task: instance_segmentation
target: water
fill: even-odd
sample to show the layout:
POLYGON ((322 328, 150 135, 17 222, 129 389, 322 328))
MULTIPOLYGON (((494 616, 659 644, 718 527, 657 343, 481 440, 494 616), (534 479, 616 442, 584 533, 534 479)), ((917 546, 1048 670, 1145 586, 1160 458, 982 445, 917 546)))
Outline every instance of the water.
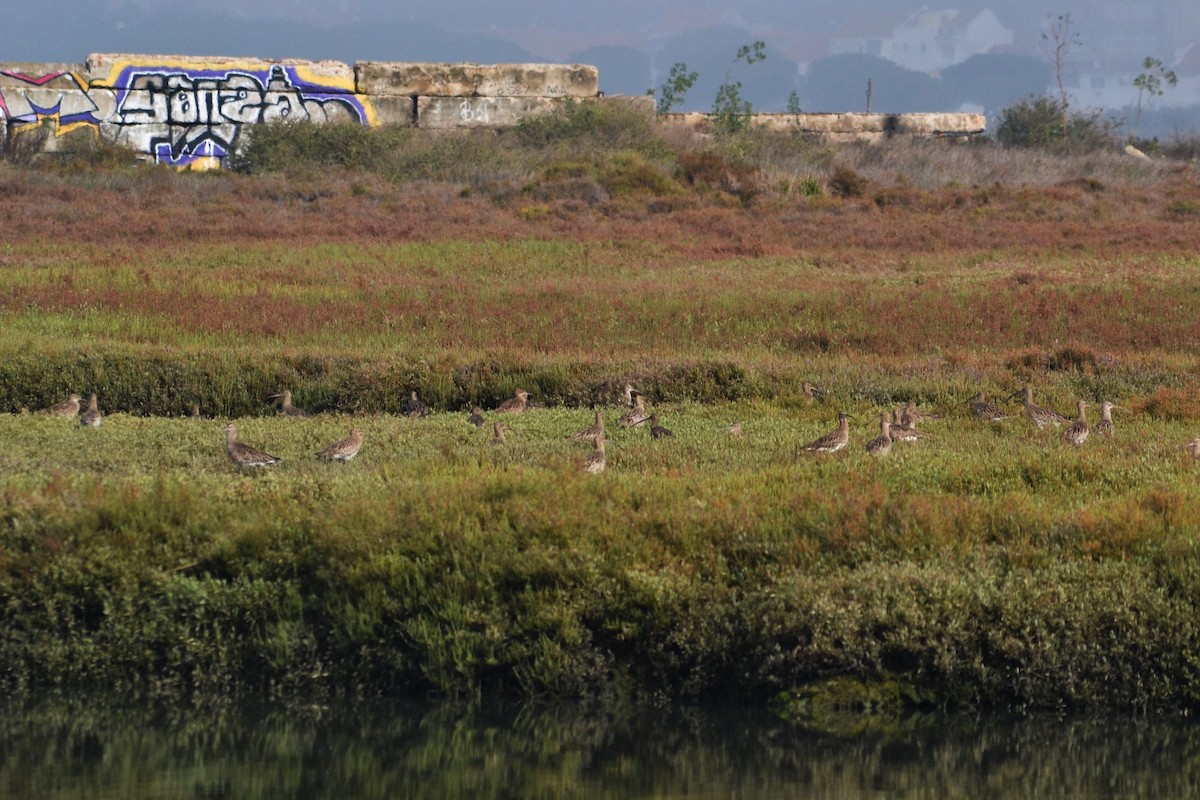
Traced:
POLYGON ((783 722, 763 710, 740 707, 627 709, 602 713, 578 709, 476 709, 408 704, 210 711, 152 708, 94 710, 85 704, 44 703, 32 708, 5 708, 0 726, 0 797, 43 800, 126 798, 750 798, 1176 798, 1200 797, 1200 726, 1181 716, 1085 718, 937 715, 906 718, 846 717, 818 730, 783 722))

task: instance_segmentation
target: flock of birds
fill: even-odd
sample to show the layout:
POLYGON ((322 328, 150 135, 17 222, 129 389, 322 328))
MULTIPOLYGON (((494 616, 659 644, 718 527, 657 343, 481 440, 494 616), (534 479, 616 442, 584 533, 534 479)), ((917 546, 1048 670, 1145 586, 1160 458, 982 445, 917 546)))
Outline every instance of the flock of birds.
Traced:
MULTIPOLYGON (((1093 432, 1102 437, 1112 437, 1114 433, 1112 410, 1122 408, 1108 400, 1101 403, 1101 419, 1093 428, 1087 421, 1085 400, 1078 400, 1075 420, 1034 403, 1032 386, 1026 384, 1005 399, 1011 401, 1022 395, 1025 416, 1039 431, 1048 427, 1061 428, 1063 441, 1074 446, 1082 446, 1093 432)), ((926 436, 917 426, 926 419, 937 419, 938 415, 917 408, 916 403, 910 400, 905 407, 879 414, 880 433, 866 442, 865 449, 870 456, 883 457, 890 453, 894 442, 914 442, 926 436)), ((616 420, 619 426, 633 428, 648 425, 651 438, 658 439, 674 436, 673 432, 660 424, 658 415, 647 410, 643 393, 626 383, 620 395, 620 403, 628 409, 616 420)), ((236 422, 229 422, 224 428, 227 456, 235 466, 251 468, 264 467, 280 462, 281 458, 239 440, 236 422)), ((606 468, 606 439, 604 413, 597 407, 593 424, 567 436, 569 440, 593 442, 593 447, 581 464, 586 473, 597 474, 606 468)), ((98 427, 103 419, 95 392, 91 394, 85 409, 78 394, 70 393, 67 400, 44 409, 47 414, 62 417, 78 417, 81 426, 98 427)), ((803 451, 821 454, 835 453, 846 448, 850 441, 849 412, 840 411, 836 429, 802 446, 803 451)), ((352 461, 361 450, 363 439, 361 431, 354 427, 348 436, 332 443, 316 453, 317 457, 342 463, 352 461)), ((997 423, 1012 416, 990 402, 985 392, 979 392, 970 401, 973 416, 984 422, 997 423)), ((522 414, 532 407, 529 392, 517 388, 513 397, 501 403, 493 413, 508 415, 522 414)), ((292 417, 309 416, 308 412, 294 405, 291 391, 285 390, 269 397, 280 401, 280 415, 292 417)), ((428 416, 432 411, 415 390, 410 392, 406 408, 407 415, 416 418, 428 416)), ((494 421, 492 444, 504 445, 509 427, 504 421, 494 421)), ((475 406, 468 417, 470 425, 481 427, 486 423, 482 407, 475 406)), ((817 386, 804 381, 801 392, 810 400, 823 392, 817 386)), ((1200 462, 1200 436, 1183 445, 1200 462)), ((739 420, 727 428, 729 435, 742 437, 742 424, 739 420)), ((200 418, 199 406, 193 403, 191 417, 200 418)))

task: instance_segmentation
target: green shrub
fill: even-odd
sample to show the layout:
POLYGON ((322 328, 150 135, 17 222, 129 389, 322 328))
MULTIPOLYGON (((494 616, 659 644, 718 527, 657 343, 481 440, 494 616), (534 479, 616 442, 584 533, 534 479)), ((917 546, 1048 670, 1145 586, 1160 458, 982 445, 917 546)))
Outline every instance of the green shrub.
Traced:
POLYGON ((1101 111, 1073 112, 1060 100, 1047 96, 1022 99, 1001 111, 996 131, 996 140, 1005 145, 1055 150, 1097 150, 1115 146, 1117 122, 1104 117, 1101 111))

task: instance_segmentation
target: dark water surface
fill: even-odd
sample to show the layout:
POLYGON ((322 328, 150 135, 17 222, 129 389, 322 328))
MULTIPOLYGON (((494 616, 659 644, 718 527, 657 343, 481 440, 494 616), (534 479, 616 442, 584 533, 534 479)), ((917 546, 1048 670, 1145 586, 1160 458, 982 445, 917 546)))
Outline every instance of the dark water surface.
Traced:
POLYGON ((822 730, 782 721, 764 710, 741 707, 673 707, 597 712, 573 707, 484 709, 398 703, 194 711, 180 708, 97 710, 92 704, 55 702, 23 707, 0 706, 0 798, 814 798, 1200 798, 1200 726, 1178 715, 1083 718, 941 715, 895 718, 854 716, 826 722, 822 730))

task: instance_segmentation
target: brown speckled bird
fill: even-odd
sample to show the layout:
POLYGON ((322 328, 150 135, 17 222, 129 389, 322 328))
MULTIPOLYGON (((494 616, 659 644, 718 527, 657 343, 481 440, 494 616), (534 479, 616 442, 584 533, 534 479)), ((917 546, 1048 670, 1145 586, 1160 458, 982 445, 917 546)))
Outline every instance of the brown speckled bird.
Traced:
POLYGON ((474 406, 471 413, 468 418, 468 423, 478 428, 484 424, 485 420, 483 416, 482 409, 478 406, 474 406))
POLYGON ((605 439, 602 436, 595 439, 594 444, 594 450, 588 454, 583 463, 583 470, 590 474, 597 474, 603 471, 606 467, 605 439))
POLYGON ((502 422, 495 422, 493 428, 494 435, 492 442, 493 445, 501 445, 506 443, 505 433, 509 430, 507 425, 502 422))
POLYGON ((669 429, 658 424, 658 414, 650 414, 649 420, 650 432, 652 439, 657 439, 673 437, 673 432, 669 429))
POLYGON ((1027 384, 1020 389, 1010 395, 1008 399, 1014 399, 1020 394, 1024 393, 1024 406, 1027 418, 1040 430, 1049 425, 1060 427, 1070 422, 1066 417, 1051 410, 1033 404, 1033 393, 1031 385, 1027 384))
POLYGON ((427 404, 420 400, 416 391, 412 390, 406 405, 406 414, 411 418, 416 418, 427 417, 430 413, 430 409, 427 404))
POLYGON ((357 456, 363 443, 363 438, 360 430, 356 428, 351 430, 349 436, 333 443, 317 453, 318 457, 335 461, 348 462, 357 456))
POLYGON ((526 391, 522 389, 517 389, 514 393, 514 397, 507 400, 500 404, 496 410, 500 413, 506 413, 519 414, 525 412, 528 406, 528 400, 531 395, 526 391))
POLYGON ((649 418, 646 411, 644 397, 642 394, 635 391, 633 395, 633 404, 632 408, 618 419, 618 425, 625 427, 636 427, 646 422, 649 418))
POLYGON ((1003 412, 989 401, 985 393, 980 391, 971 400, 971 408, 973 416, 985 422, 998 422, 1007 418, 1003 412))
POLYGON ((881 431, 879 435, 873 438, 866 443, 865 449, 868 454, 875 457, 883 457, 889 454, 892 446, 891 423, 886 413, 880 413, 880 427, 881 431))
POLYGON ((569 435, 567 438, 573 440, 587 440, 594 441, 598 438, 603 437, 605 433, 603 416, 600 410, 594 411, 594 423, 573 434, 569 435))
POLYGON ((74 417, 80 413, 80 396, 74 393, 70 393, 67 400, 53 405, 44 410, 46 413, 52 416, 63 417, 74 417))
POLYGON ((1080 446, 1087 440, 1089 433, 1089 426, 1086 420, 1085 413, 1086 402, 1080 399, 1077 403, 1077 418, 1063 433, 1063 439, 1069 444, 1076 446, 1080 446))
POLYGON ((303 409, 293 405, 293 399, 291 390, 283 390, 282 392, 269 396, 273 399, 280 399, 281 403, 280 414, 290 417, 306 417, 310 414, 303 409))
POLYGON ((831 432, 805 445, 802 449, 808 452, 823 453, 833 453, 845 448, 849 440, 848 418, 851 416, 845 411, 840 411, 838 417, 838 427, 831 432))
POLYGON ((103 415, 98 408, 98 399, 95 393, 90 394, 87 409, 80 414, 80 422, 81 426, 90 427, 100 427, 103 417, 103 415))
POLYGON ((231 462, 240 467, 262 467, 277 463, 281 459, 255 447, 237 441, 237 428, 235 422, 230 422, 223 429, 226 434, 226 451, 231 462))
POLYGON ((1095 425, 1095 433, 1100 436, 1107 438, 1112 438, 1115 431, 1111 413, 1113 409, 1122 408, 1109 401, 1103 401, 1101 405, 1101 411, 1102 415, 1101 420, 1095 425))

